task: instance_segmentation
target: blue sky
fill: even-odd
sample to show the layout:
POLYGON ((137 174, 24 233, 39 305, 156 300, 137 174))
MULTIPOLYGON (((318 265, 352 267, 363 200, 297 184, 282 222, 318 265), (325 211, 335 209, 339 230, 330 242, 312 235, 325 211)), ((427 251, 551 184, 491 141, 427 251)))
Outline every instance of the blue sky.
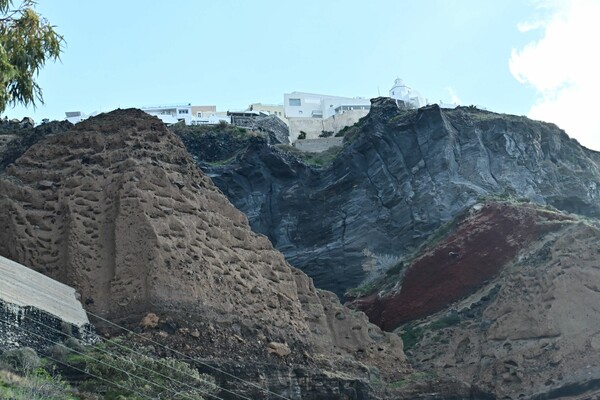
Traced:
POLYGON ((117 108, 179 103, 214 104, 220 110, 240 110, 255 102, 282 104, 284 92, 301 91, 355 97, 373 97, 387 94, 395 78, 399 77, 431 101, 451 101, 451 92, 465 105, 479 105, 493 111, 526 115, 540 102, 541 91, 525 73, 511 69, 511 62, 531 45, 542 42, 546 33, 545 25, 523 27, 525 22, 537 21, 565 10, 543 9, 540 1, 506 0, 501 1, 457 0, 402 1, 398 0, 305 0, 301 1, 261 0, 178 1, 170 2, 147 0, 105 1, 40 0, 37 8, 67 40, 61 62, 47 64, 38 77, 44 92, 45 104, 29 110, 19 107, 5 111, 10 118, 31 115, 38 121, 43 118, 64 119, 64 111, 107 111, 117 108))

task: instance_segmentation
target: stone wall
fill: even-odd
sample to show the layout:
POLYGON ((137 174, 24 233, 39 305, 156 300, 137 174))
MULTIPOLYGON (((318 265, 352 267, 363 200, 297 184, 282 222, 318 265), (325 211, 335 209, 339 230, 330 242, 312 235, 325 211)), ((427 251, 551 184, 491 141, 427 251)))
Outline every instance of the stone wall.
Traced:
POLYGON ((343 145, 343 137, 332 137, 328 138, 308 139, 298 140, 294 141, 294 147, 302 151, 307 152, 322 152, 330 148, 343 145))
POLYGON ((0 352, 13 348, 24 347, 30 347, 34 349, 39 353, 52 346, 56 342, 64 342, 68 337, 72 336, 89 343, 97 341, 93 329, 89 324, 78 326, 68 323, 53 315, 34 307, 23 307, 0 300, 0 352))
POLYGON ((337 114, 331 117, 325 119, 317 118, 288 118, 289 122, 289 132, 290 140, 292 143, 297 139, 301 132, 301 131, 306 132, 306 139, 311 139, 318 138, 321 133, 325 131, 336 133, 343 129, 344 127, 353 125, 361 118, 365 116, 369 113, 369 110, 355 110, 345 112, 342 114, 337 114))

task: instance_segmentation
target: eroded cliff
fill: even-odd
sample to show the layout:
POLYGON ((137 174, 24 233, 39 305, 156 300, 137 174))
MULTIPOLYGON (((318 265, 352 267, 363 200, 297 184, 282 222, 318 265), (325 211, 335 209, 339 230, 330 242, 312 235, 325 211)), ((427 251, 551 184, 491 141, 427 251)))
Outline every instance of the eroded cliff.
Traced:
POLYGON ((367 398, 371 392, 368 385, 373 370, 378 371, 378 379, 398 379, 408 371, 400 339, 368 323, 364 314, 344 308, 333 294, 315 289, 311 279, 288 264, 266 237, 251 231, 245 215, 234 208, 208 178, 198 170, 179 138, 167 130, 159 120, 138 110, 119 110, 83 121, 67 133, 51 135, 29 148, 0 178, 0 254, 77 288, 89 311, 135 328, 146 313, 155 313, 164 323, 147 332, 158 340, 186 350, 189 354, 210 358, 224 366, 232 363, 246 370, 249 378, 262 362, 273 366, 265 370, 274 376, 265 380, 271 389, 296 399, 329 394, 347 398, 367 398))
POLYGON ((539 207, 531 204, 508 202, 489 202, 476 205, 463 215, 412 259, 371 287, 368 295, 355 300, 352 306, 365 310, 372 320, 389 331, 394 330, 405 339, 408 357, 418 371, 433 371, 469 382, 500 398, 591 398, 600 391, 600 312, 597 307, 600 297, 599 248, 600 230, 598 221, 539 207))
POLYGON ((204 163, 199 156, 198 163, 237 208, 246 213, 254 230, 268 236, 291 264, 302 269, 315 280, 317 286, 333 291, 339 295, 388 267, 411 252, 437 228, 483 196, 508 195, 527 198, 540 204, 549 204, 562 210, 600 217, 600 186, 599 153, 584 148, 554 125, 511 115, 498 114, 469 107, 448 110, 433 106, 411 111, 401 111, 388 98, 373 99, 371 113, 346 131, 346 145, 329 166, 320 169, 308 165, 300 158, 256 138, 248 142, 246 149, 220 165, 204 163))

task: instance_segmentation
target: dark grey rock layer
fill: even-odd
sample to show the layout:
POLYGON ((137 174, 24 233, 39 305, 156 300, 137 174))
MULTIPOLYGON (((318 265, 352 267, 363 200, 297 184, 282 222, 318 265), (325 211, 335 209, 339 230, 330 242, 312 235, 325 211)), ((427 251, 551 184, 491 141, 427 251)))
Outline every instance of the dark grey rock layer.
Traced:
POLYGON ((600 153, 585 148, 554 125, 511 115, 498 114, 469 107, 445 110, 434 105, 411 111, 401 111, 387 98, 373 99, 371 113, 348 131, 346 146, 329 167, 318 169, 307 166, 296 156, 289 154, 259 138, 248 141, 248 147, 227 165, 209 165, 198 160, 199 164, 236 207, 246 213, 254 230, 266 235, 293 265, 301 268, 314 279, 318 287, 333 291, 339 295, 409 252, 434 230, 482 196, 507 195, 522 197, 567 211, 600 218, 600 153))

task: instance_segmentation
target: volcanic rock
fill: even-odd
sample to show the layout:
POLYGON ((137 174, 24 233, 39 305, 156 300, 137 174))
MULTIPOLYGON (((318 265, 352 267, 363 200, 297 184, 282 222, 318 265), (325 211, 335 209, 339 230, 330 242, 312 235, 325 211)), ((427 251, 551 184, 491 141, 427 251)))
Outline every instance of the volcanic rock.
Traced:
POLYGON ((589 398, 600 389, 600 311, 597 306, 600 301, 600 274, 598 270, 600 231, 600 222, 526 204, 492 202, 478 205, 460 217, 438 239, 433 241, 394 275, 390 274, 373 285, 371 294, 353 301, 353 305, 366 311, 372 321, 389 330, 394 329, 406 339, 409 358, 417 370, 439 372, 472 384, 502 399, 533 398, 589 398), (448 252, 453 249, 460 254, 457 258, 448 257, 448 252))
MULTIPOLYGON (((228 362, 242 363, 248 377, 258 362, 271 364, 270 373, 297 379, 296 373, 329 374, 328 393, 340 394, 346 383, 354 382, 368 388, 369 368, 376 368, 384 379, 396 379, 408 371, 399 336, 385 333, 369 322, 363 313, 353 312, 341 305, 334 294, 315 289, 311 279, 288 264, 267 238, 251 231, 245 215, 234 208, 208 178, 198 170, 179 139, 167 130, 159 120, 138 110, 119 110, 80 122, 67 133, 49 136, 26 151, 0 178, 0 254, 75 287, 85 301, 87 310, 135 329, 142 317, 152 313, 167 324, 153 338, 174 347, 194 347, 194 357, 210 357, 223 366, 228 362), (266 342, 286 343, 291 353, 280 360, 265 349, 266 342), (182 327, 198 333, 198 338, 178 333, 182 327), (168 327, 173 333, 164 335, 168 327)), ((316 381, 307 380, 291 396, 297 399, 315 390, 316 381)), ((289 387, 289 381, 273 379, 274 390, 289 387)), ((345 398, 362 398, 355 392, 345 398)))
POLYGON ((4 120, 0 120, 0 172, 2 172, 9 164, 13 162, 25 152, 30 147, 48 135, 62 133, 70 129, 74 125, 67 121, 53 121, 39 125, 34 128, 31 122, 25 117, 23 122, 14 123, 4 120))
POLYGON ((600 153, 585 148, 554 125, 516 116, 494 113, 470 107, 460 107, 454 110, 442 109, 435 105, 408 111, 399 110, 391 99, 373 99, 370 114, 345 132, 345 146, 329 167, 319 168, 307 165, 302 158, 258 139, 247 142, 247 148, 224 165, 202 163, 202 154, 198 158, 198 163, 237 208, 247 215, 253 229, 266 235, 292 265, 300 268, 315 280, 317 287, 328 289, 339 295, 378 274, 412 252, 434 231, 461 211, 487 196, 521 197, 540 204, 593 217, 600 217, 600 153))

